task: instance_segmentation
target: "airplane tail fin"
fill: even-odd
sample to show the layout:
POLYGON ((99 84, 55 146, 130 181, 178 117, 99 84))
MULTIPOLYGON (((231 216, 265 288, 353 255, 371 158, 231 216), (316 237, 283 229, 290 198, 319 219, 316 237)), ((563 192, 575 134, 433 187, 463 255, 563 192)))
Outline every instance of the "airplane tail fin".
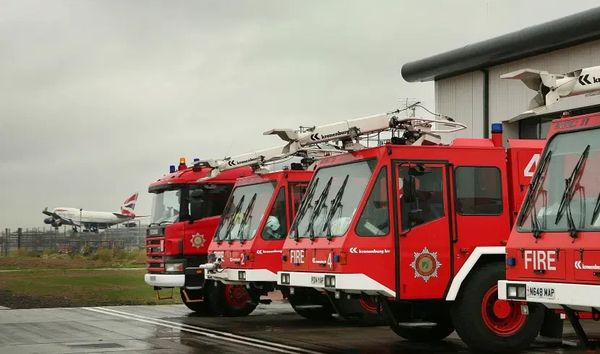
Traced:
POLYGON ((137 192, 127 198, 123 203, 120 208, 120 213, 121 215, 133 218, 136 216, 134 212, 135 207, 138 196, 137 192))

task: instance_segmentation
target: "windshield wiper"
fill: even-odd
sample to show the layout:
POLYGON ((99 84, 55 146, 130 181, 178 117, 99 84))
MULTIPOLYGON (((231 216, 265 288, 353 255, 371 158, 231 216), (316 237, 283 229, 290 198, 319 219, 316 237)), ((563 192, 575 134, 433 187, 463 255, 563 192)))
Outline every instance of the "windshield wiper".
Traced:
POLYGON ((298 241, 299 237, 299 232, 298 228, 299 226, 299 222, 307 211, 309 207, 311 207, 310 202, 311 200, 317 185, 319 182, 319 178, 316 178, 314 182, 310 185, 309 189, 306 193, 300 208, 297 212, 297 214, 292 225, 290 233, 293 233, 294 240, 298 241))
POLYGON ((574 188, 579 181, 580 173, 582 171, 588 156, 589 155, 590 145, 587 145, 573 169, 570 176, 565 180, 565 189, 561 198, 555 221, 555 224, 558 224, 564 212, 566 206, 570 203, 575 191, 574 188))
MULTIPOLYGON (((240 243, 244 243, 243 233, 242 232, 244 227, 248 221, 250 219, 251 219, 250 215, 253 209, 257 195, 255 192, 249 203, 245 211, 244 212, 242 219, 240 223, 239 229, 236 236, 240 241, 240 243)), ((230 240, 231 244, 232 240, 230 240)))
POLYGON ((540 164, 538 169, 539 173, 535 174, 529 186, 528 192, 523 204, 522 212, 518 221, 518 225, 522 226, 523 223, 531 205, 532 200, 534 195, 537 191, 538 186, 544 175, 547 168, 549 162, 552 156, 552 151, 548 151, 548 152, 540 164))
POLYGON ((535 205, 533 205, 531 215, 530 214, 531 222, 531 227, 533 236, 536 240, 540 238, 541 233, 541 229, 539 223, 539 221, 537 215, 537 211, 535 207, 535 205))
POLYGON ((598 217, 600 214, 600 192, 597 197, 592 215, 591 221, 591 225, 592 225, 596 222, 598 217))
POLYGON ((222 241, 225 239, 229 239, 230 237, 230 233, 234 225, 231 219, 231 218, 239 213, 241 209, 242 203, 244 202, 245 196, 244 194, 236 206, 234 210, 228 217, 226 221, 230 221, 226 228, 224 236, 221 240, 222 241))
POLYGON ((570 205, 570 201, 569 201, 566 207, 566 216, 568 225, 568 229, 570 237, 574 239, 577 237, 577 229, 574 220, 572 216, 572 213, 570 205))
POLYGON ((349 174, 347 174, 343 182, 331 203, 331 206, 328 214, 323 226, 322 231, 326 231, 326 236, 328 240, 332 239, 331 225, 331 221, 335 215, 337 209, 342 206, 341 201, 349 178, 349 174))
POLYGON ((325 202, 331 186, 333 178, 333 176, 329 178, 329 179, 326 185, 318 198, 315 202, 316 204, 310 217, 309 222, 307 229, 309 233, 309 238, 313 241, 315 237, 314 228, 314 223, 320 212, 325 202))

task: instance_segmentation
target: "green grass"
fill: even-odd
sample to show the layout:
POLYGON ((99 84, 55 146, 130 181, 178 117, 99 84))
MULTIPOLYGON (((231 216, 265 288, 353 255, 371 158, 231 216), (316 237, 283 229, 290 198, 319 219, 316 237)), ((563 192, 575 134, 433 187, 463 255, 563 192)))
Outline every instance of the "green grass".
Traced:
POLYGON ((70 255, 53 252, 36 253, 26 251, 16 252, 10 256, 6 257, 0 257, 0 270, 5 269, 85 269, 102 268, 145 267, 146 256, 143 250, 130 252, 119 250, 102 249, 84 256, 79 254, 70 255))
POLYGON ((0 289, 9 291, 13 296, 18 296, 32 297, 43 302, 48 302, 48 307, 52 306, 53 299, 60 299, 60 303, 67 303, 71 306, 89 306, 135 304, 157 304, 180 303, 178 291, 174 293, 174 300, 157 300, 155 291, 143 281, 146 270, 79 270, 57 269, 40 269, 38 270, 22 270, 14 272, 6 272, 0 273, 0 289))

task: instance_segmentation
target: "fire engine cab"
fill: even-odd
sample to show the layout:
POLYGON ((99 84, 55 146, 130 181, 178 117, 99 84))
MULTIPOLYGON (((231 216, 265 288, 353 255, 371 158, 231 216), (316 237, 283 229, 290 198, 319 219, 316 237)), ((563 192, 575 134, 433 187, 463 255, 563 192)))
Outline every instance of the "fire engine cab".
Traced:
POLYGON ((184 158, 180 158, 179 167, 170 166, 170 173, 150 185, 149 192, 154 194, 150 225, 147 229, 145 242, 148 266, 144 281, 158 290, 179 288, 182 301, 193 311, 208 312, 204 299, 207 289, 204 288, 204 277, 201 273, 185 271, 187 267, 197 266, 206 262, 207 250, 236 179, 240 177, 248 176, 253 172, 249 167, 243 167, 229 170, 209 179, 212 169, 207 163, 195 160, 193 166, 188 167, 184 158))
MULTIPOLYGON (((583 317, 600 320, 600 241, 598 237, 600 230, 600 174, 596 169, 600 164, 600 112, 572 117, 568 116, 552 121, 545 149, 514 228, 507 243, 506 278, 498 283, 499 298, 520 302, 541 303, 549 308, 563 311, 573 326, 582 345, 588 346, 592 345, 579 320, 583 317)), ((565 97, 600 90, 598 86, 587 88, 579 84, 578 77, 584 74, 593 77, 600 77, 600 67, 581 69, 564 75, 541 74, 548 76, 557 76, 573 89, 560 95, 565 97)), ((548 106, 560 99, 541 96, 541 102, 548 106)), ((553 82, 546 78, 543 84, 536 87, 552 86, 553 82)), ((508 78, 517 78, 525 81, 522 76, 507 74, 508 78)), ((527 69, 519 72, 537 73, 541 72, 527 69)), ((527 85, 535 89, 535 85, 527 85)))
MULTIPOLYGON (((398 129, 388 143, 372 148, 364 148, 318 161, 315 172, 283 247, 282 268, 277 277, 278 284, 293 294, 311 289, 329 297, 336 311, 348 314, 347 300, 358 299, 374 305, 376 311, 386 314, 394 331, 405 339, 416 341, 434 341, 443 339, 455 330, 468 345, 483 350, 508 350, 520 347, 519 336, 528 339, 537 335, 544 319, 544 309, 532 305, 527 316, 521 314, 521 304, 498 300, 497 281, 504 278, 504 246, 539 157, 544 142, 531 140, 509 140, 506 148, 502 146, 501 126, 493 126, 493 139, 455 139, 448 145, 441 144, 442 127, 451 125, 450 133, 463 127, 450 120, 421 121, 414 117, 406 125, 388 125, 398 129)), ((357 129, 354 139, 360 137, 361 131, 357 129)))

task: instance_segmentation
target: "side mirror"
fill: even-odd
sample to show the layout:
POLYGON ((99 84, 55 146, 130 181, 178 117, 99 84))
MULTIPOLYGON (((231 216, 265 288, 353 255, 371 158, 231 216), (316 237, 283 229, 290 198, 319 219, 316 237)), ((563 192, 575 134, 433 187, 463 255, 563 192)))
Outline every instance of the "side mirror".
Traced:
POLYGON ((412 226, 413 225, 418 225, 423 223, 423 210, 421 209, 413 209, 408 212, 408 218, 412 226))
POLYGON ((191 191, 190 192, 190 198, 193 199, 199 199, 203 197, 205 193, 206 192, 202 189, 195 189, 191 191))
POLYGON ((406 179, 404 179, 403 188, 403 197, 404 201, 408 203, 412 203, 416 201, 417 197, 416 192, 416 184, 414 176, 409 173, 409 177, 406 179))
POLYGON ((421 176, 425 174, 425 168, 422 164, 418 164, 414 166, 411 166, 408 171, 409 176, 421 176))

